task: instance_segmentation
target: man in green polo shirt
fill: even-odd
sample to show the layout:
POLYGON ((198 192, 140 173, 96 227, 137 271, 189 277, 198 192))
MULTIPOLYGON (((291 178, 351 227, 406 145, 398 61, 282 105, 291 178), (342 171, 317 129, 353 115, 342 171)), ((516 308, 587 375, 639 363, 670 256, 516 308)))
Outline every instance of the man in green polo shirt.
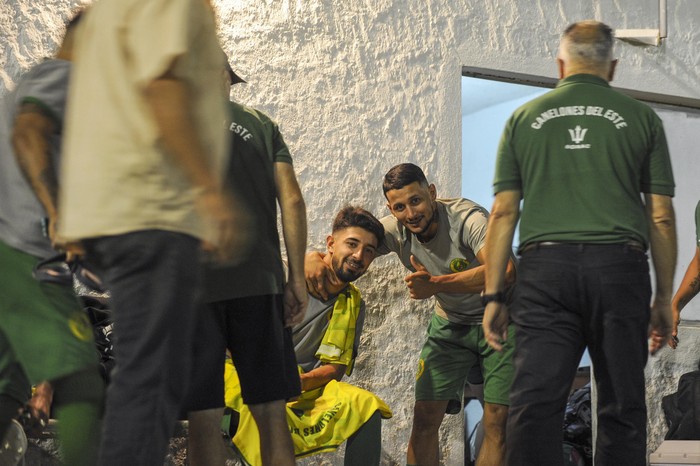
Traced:
POLYGON ((679 287, 672 301, 673 321, 673 331, 668 344, 675 349, 679 341, 677 335, 678 331, 677 327, 680 322, 680 314, 682 310, 700 291, 700 202, 697 203, 695 211, 696 239, 696 247, 694 256, 688 265, 686 271, 679 287))
POLYGON ((589 346, 597 387, 597 433, 595 459, 596 464, 637 465, 646 463, 646 417, 644 368, 649 350, 656 351, 671 333, 671 296, 676 257, 676 237, 673 207, 674 181, 663 127, 657 115, 648 107, 609 88, 616 62, 612 58, 613 33, 609 27, 597 21, 583 21, 569 26, 562 36, 558 59, 561 80, 556 89, 520 107, 508 120, 499 146, 494 185, 495 201, 487 232, 484 332, 491 347, 501 350, 509 317, 516 323, 515 365, 506 438, 508 465, 562 464, 562 422, 567 396, 585 346, 589 346), (519 251, 521 258, 514 301, 509 311, 503 304, 504 272, 523 198, 519 251), (646 250, 650 246, 656 274, 656 295, 652 298, 646 250), (648 349, 646 340, 649 324, 654 332, 648 349))

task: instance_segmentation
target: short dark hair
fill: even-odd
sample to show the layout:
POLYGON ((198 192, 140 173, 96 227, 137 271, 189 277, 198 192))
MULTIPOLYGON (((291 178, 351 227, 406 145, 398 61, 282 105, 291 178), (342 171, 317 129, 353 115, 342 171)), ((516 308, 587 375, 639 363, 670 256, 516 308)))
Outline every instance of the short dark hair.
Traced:
POLYGON ((224 53, 225 67, 225 71, 228 77, 229 81, 231 85, 239 83, 246 83, 246 81, 239 76, 232 68, 230 64, 226 55, 224 53))
POLYGON ((372 234, 377 238, 377 246, 383 243, 385 234, 384 227, 378 219, 368 211, 362 208, 349 205, 342 208, 338 213, 333 221, 332 228, 332 233, 351 227, 358 227, 366 230, 372 234))
POLYGON ((385 174, 383 182, 383 191, 385 195, 389 190, 400 189, 412 183, 417 182, 422 185, 428 186, 428 182, 423 171, 417 165, 410 163, 403 163, 393 167, 385 174))

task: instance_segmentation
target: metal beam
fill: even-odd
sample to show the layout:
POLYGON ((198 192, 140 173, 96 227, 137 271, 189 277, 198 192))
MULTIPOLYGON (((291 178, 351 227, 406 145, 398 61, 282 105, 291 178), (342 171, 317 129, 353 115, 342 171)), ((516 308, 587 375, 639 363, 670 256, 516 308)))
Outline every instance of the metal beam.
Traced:
MULTIPOLYGON (((483 68, 464 66, 462 68, 462 75, 465 76, 517 84, 521 84, 547 88, 554 88, 558 81, 557 79, 543 76, 509 72, 498 70, 483 68)), ((700 99, 681 97, 673 95, 648 92, 630 89, 615 87, 616 90, 635 99, 650 103, 700 110, 700 99)))

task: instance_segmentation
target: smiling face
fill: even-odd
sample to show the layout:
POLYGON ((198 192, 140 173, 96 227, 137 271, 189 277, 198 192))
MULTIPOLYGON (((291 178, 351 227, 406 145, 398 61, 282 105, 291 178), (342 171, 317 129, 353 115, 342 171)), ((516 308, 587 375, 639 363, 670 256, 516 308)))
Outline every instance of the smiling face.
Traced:
POLYGON ((425 241, 429 240, 437 234, 436 195, 435 186, 422 184, 418 182, 413 182, 399 189, 391 189, 385 193, 388 202, 387 206, 397 220, 412 233, 416 235, 420 241, 425 241))
POLYGON ((327 243, 328 251, 331 255, 331 265, 338 278, 344 282, 352 282, 364 274, 375 257, 378 245, 377 237, 372 233, 360 227, 349 227, 335 232, 327 238, 327 243))

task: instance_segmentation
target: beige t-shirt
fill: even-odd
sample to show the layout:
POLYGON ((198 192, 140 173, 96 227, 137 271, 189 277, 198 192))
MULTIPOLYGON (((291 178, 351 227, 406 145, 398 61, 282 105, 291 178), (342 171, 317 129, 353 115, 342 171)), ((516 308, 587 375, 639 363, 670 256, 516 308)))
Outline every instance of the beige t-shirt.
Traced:
MULTIPOLYGON (((422 243, 391 215, 380 219, 385 229, 385 240, 378 250, 378 254, 386 254, 393 251, 398 255, 400 260, 407 269, 415 271, 410 261, 411 254, 433 275, 446 275, 471 269, 481 265, 477 258, 477 253, 484 247, 488 220, 488 211, 474 202, 467 199, 437 199, 438 231, 430 241, 422 243)), ((435 313, 455 323, 469 325, 481 324, 484 310, 479 293, 436 293, 435 298, 435 313)))
POLYGON ((88 10, 77 31, 66 121, 61 181, 59 233, 64 239, 73 240, 150 229, 177 231, 213 241, 213 229, 204 222, 194 207, 195 191, 182 171, 160 145, 157 127, 143 94, 146 85, 166 72, 174 62, 174 76, 186 82, 191 93, 193 121, 214 173, 223 174, 226 154, 226 134, 223 128, 226 98, 221 80, 224 59, 216 36, 214 15, 204 0, 99 0, 88 10))

